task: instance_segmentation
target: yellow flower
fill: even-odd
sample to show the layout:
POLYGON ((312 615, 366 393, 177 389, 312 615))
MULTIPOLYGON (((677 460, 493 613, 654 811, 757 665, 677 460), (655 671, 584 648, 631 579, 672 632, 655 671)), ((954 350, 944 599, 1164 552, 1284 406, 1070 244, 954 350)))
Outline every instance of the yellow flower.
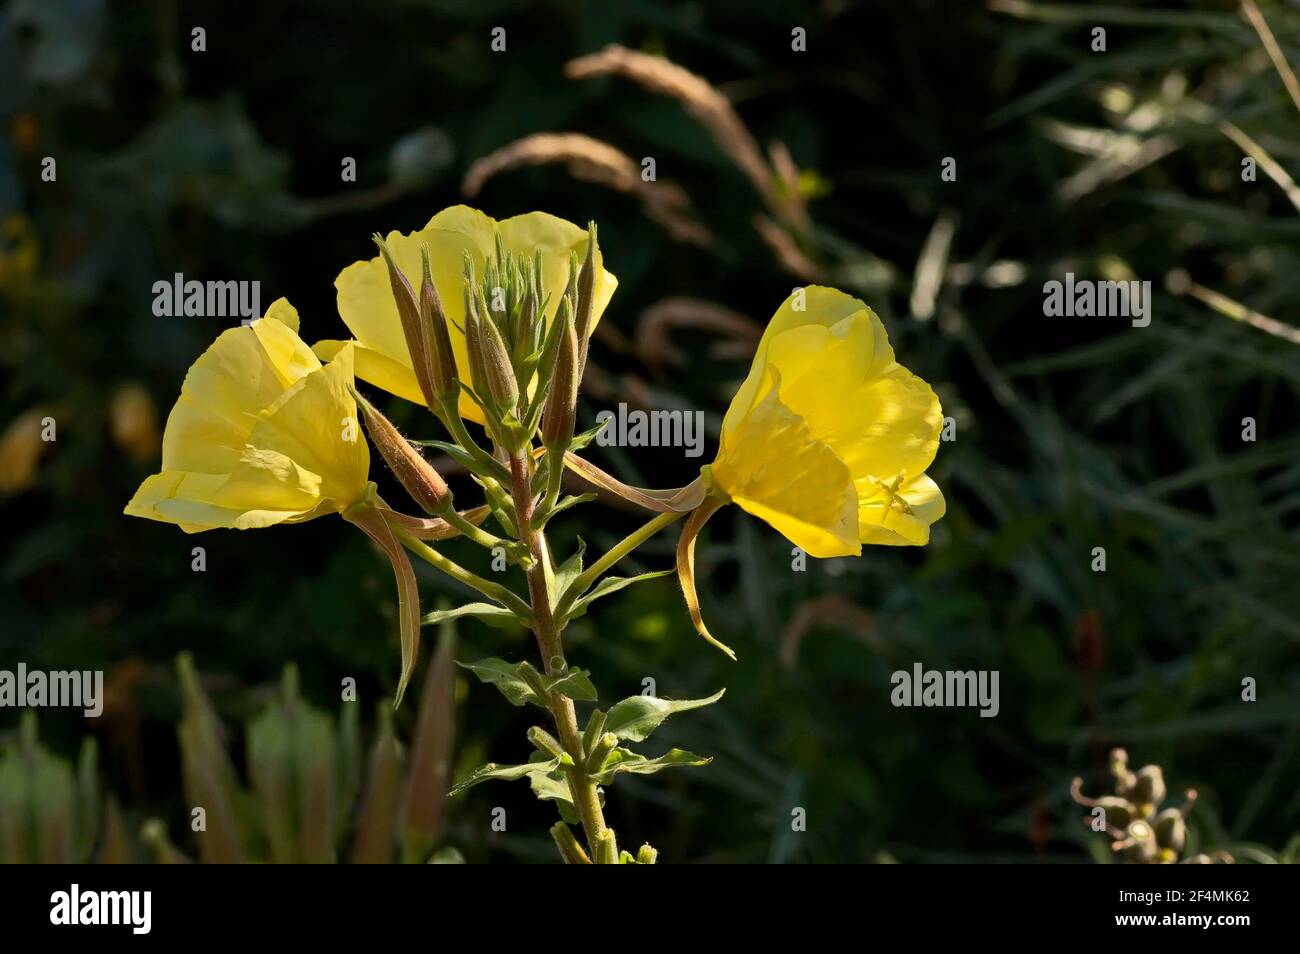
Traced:
POLYGON ((718 508, 729 501, 770 524, 809 555, 825 558, 861 554, 862 544, 923 545, 929 541, 929 527, 945 513, 944 497, 926 471, 936 454, 942 421, 941 407, 930 386, 897 363, 880 318, 862 302, 830 287, 810 286, 797 291, 779 308, 762 337, 748 376, 739 389, 724 418, 719 452, 714 462, 702 469, 704 500, 678 496, 693 506, 677 548, 677 572, 693 623, 704 638, 734 658, 734 653, 711 635, 703 621, 694 582, 694 544, 703 525, 718 508))
POLYGON ((942 419, 940 404, 930 386, 897 363, 880 318, 862 302, 830 287, 810 286, 794 294, 778 309, 762 338, 749 374, 733 400, 724 419, 719 454, 707 473, 712 486, 753 515, 764 520, 813 557, 860 555, 862 544, 925 545, 930 525, 944 515, 944 499, 937 485, 924 473, 936 455, 942 419), (795 310, 802 294, 804 310, 795 310))
POLYGON ((128 514, 177 524, 188 533, 220 527, 244 529, 305 520, 330 512, 341 512, 367 496, 369 453, 358 423, 356 405, 349 388, 353 380, 353 348, 344 346, 325 366, 298 336, 298 312, 282 298, 271 305, 266 316, 246 326, 226 330, 190 368, 163 434, 162 471, 146 479, 124 510, 128 514))
MULTIPOLYGON (((483 275, 485 260, 494 256, 498 236, 505 250, 531 262, 535 249, 541 252, 544 285, 549 298, 546 308, 548 318, 555 314, 567 284, 571 252, 577 254, 581 263, 587 247, 587 232, 572 223, 545 213, 533 212, 498 222, 481 212, 462 205, 445 209, 434 216, 422 230, 408 234, 390 232, 385 241, 397 264, 418 293, 422 271, 420 250, 422 242, 429 246, 433 278, 450 325, 449 330, 460 380, 473 387, 463 332, 464 324, 463 273, 465 252, 471 255, 477 275, 483 275)), ((384 260, 378 256, 354 263, 342 271, 335 282, 339 313, 356 340, 356 376, 397 396, 424 405, 424 399, 418 385, 384 260)), ((599 254, 592 323, 596 324, 617 287, 617 279, 603 268, 599 254)), ((459 411, 463 417, 483 424, 482 411, 462 392, 459 411)), ((315 344, 316 355, 329 361, 345 342, 326 340, 315 344)))

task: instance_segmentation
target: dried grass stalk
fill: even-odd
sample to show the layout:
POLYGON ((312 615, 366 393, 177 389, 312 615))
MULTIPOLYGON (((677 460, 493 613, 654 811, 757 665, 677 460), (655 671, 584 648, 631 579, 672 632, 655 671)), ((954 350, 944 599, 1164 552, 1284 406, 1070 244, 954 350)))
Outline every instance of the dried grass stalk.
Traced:
POLYGON ((772 249, 780 265, 788 272, 806 281, 819 281, 823 275, 821 268, 806 256, 793 237, 774 221, 766 216, 760 214, 753 217, 752 224, 762 240, 772 249))
POLYGON ((469 197, 475 196, 489 179, 503 171, 530 166, 562 163, 574 178, 638 197, 647 216, 665 228, 675 240, 705 246, 712 244, 712 235, 692 216, 689 196, 676 184, 668 181, 652 182, 643 179, 636 161, 609 144, 579 133, 538 133, 519 139, 473 162, 462 181, 462 191, 469 197))
POLYGON ((651 90, 677 99, 692 116, 705 127, 717 145, 744 173, 773 212, 785 217, 785 204, 776 186, 774 174, 764 159, 757 143, 726 97, 704 79, 660 56, 637 52, 613 43, 600 52, 577 58, 566 64, 565 73, 570 78, 579 79, 608 75, 623 76, 651 90))
POLYGON ((685 362, 686 355, 669 339, 672 328, 689 328, 713 332, 743 344, 743 353, 750 354, 761 337, 763 326, 748 316, 708 301, 685 297, 671 297, 662 300, 643 312, 637 323, 634 338, 637 356, 646 364, 658 368, 668 365, 678 366, 685 362))

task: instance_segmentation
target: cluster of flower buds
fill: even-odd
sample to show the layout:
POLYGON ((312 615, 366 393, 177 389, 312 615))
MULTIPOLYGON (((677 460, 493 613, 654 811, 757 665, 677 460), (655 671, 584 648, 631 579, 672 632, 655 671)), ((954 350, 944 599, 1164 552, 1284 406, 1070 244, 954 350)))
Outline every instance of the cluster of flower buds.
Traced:
MULTIPOLYGON (((433 279, 428 248, 422 248, 423 272, 418 292, 379 236, 374 237, 385 262, 415 376, 426 403, 473 457, 474 446, 462 429, 457 405, 463 391, 478 408, 491 440, 509 457, 527 452, 537 435, 547 452, 549 479, 557 489, 565 452, 573 442, 577 397, 593 323, 599 253, 594 222, 589 227, 584 260, 572 253, 566 286, 562 291, 547 287, 540 248, 530 257, 509 252, 498 236, 494 255, 485 261, 480 275, 467 251, 463 265, 464 328, 466 367, 458 370, 449 332, 449 319, 433 279)), ((446 484, 424 458, 370 403, 356 397, 375 445, 406 490, 429 514, 448 519, 455 513, 446 484)), ((479 456, 470 462, 496 475, 499 462, 479 456)))
POLYGON ((1136 771, 1130 770, 1127 752, 1119 747, 1110 752, 1109 770, 1113 780, 1113 794, 1090 799, 1082 794, 1082 778, 1074 779, 1071 792, 1074 801, 1093 810, 1084 819, 1094 830, 1106 832, 1112 839, 1111 849, 1128 862, 1145 864, 1168 863, 1207 863, 1232 859, 1226 854, 1183 856, 1187 840, 1187 818, 1197 798, 1196 790, 1187 790, 1184 801, 1179 807, 1160 808, 1167 794, 1163 773, 1158 765, 1147 765, 1136 771))

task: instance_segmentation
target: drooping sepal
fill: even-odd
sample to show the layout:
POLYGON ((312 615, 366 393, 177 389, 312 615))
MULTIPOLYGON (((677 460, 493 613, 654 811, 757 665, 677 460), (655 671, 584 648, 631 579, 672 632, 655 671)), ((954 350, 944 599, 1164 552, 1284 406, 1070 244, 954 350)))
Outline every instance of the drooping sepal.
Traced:
POLYGON ((736 656, 735 652, 712 635, 703 620, 695 583, 695 544, 700 531, 708 520, 726 501, 710 495, 691 513, 682 529, 677 548, 676 561, 678 577, 691 619, 697 631, 705 640, 719 649, 734 660, 736 656))

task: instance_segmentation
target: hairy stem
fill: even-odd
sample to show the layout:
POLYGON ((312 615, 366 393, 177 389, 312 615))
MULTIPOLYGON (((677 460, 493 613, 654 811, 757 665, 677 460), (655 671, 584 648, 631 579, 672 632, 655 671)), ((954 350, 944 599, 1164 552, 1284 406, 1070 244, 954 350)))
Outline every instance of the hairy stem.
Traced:
MULTIPOLYGON (((533 626, 546 672, 552 674, 566 668, 560 631, 556 626, 547 583, 550 559, 543 533, 533 526, 534 504, 528 458, 516 453, 510 461, 512 491, 520 538, 532 557, 532 564, 526 572, 532 608, 533 626)), ((552 692, 548 701, 561 743, 575 763, 566 770, 570 791, 586 836, 590 853, 595 857, 608 832, 594 782, 585 771, 586 759, 573 701, 562 693, 552 692)))

